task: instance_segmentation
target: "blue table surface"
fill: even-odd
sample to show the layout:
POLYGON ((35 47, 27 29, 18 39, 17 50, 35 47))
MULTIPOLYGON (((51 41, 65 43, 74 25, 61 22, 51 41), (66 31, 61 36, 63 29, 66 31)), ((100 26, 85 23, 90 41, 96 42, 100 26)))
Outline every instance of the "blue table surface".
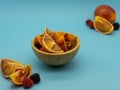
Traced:
MULTIPOLYGON (((97 32, 88 28, 85 23, 86 20, 89 19, 93 20, 93 16, 94 10, 98 5, 105 4, 113 7, 117 14, 116 22, 120 22, 120 5, 119 0, 82 0, 84 1, 78 0, 0 0, 0 58, 4 58, 13 59, 25 65, 29 63, 31 64, 33 73, 39 73, 41 77, 41 82, 38 84, 36 84, 28 90, 120 90, 120 30, 114 31, 109 35, 104 35, 97 32), (38 59, 33 52, 31 46, 31 41, 35 35, 42 34, 45 27, 47 27, 54 32, 54 30, 65 31, 77 35, 81 42, 79 51, 73 60, 69 63, 61 67, 51 67, 38 60, 38 59)), ((0 88, 4 90, 24 90, 23 86, 19 87, 14 86, 9 80, 4 78, 0 74, 0 88)))

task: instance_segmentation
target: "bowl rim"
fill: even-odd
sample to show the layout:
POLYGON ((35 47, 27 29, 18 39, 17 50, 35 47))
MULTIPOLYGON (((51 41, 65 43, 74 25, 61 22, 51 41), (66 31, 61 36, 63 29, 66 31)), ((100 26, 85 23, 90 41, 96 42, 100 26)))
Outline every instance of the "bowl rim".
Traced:
MULTIPOLYGON (((35 38, 39 35, 37 35, 32 39, 32 42, 31 42, 32 47, 34 50, 37 51, 38 53, 46 54, 46 55, 64 55, 72 52, 76 50, 80 47, 80 41, 79 38, 77 37, 77 43, 76 46, 72 49, 62 53, 49 53, 49 52, 45 52, 38 49, 38 48, 35 47, 35 45, 34 45, 34 40, 35 40, 35 38)), ((40 34, 39 34, 40 35, 40 34)))

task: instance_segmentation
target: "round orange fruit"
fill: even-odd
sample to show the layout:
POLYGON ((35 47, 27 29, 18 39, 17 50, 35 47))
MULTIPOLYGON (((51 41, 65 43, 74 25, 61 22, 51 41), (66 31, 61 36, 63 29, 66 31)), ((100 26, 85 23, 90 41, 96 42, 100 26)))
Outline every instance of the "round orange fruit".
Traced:
POLYGON ((94 16, 100 16, 106 19, 110 22, 113 23, 116 19, 116 14, 115 10, 111 7, 107 5, 101 5, 97 7, 96 8, 94 11, 94 16))

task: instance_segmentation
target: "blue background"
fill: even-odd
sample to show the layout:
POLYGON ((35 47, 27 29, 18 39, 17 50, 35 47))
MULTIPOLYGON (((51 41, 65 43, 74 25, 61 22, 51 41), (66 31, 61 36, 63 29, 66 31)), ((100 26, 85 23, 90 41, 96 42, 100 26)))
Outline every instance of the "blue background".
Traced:
MULTIPOLYGON (((41 82, 39 84, 35 84, 30 90, 120 90, 120 30, 116 31, 109 35, 104 35, 97 32, 88 28, 84 22, 88 19, 94 19, 93 14, 94 10, 98 5, 105 4, 109 5, 114 8, 117 14, 116 21, 120 23, 120 15, 119 8, 120 10, 119 0, 63 0, 0 0, 0 58, 7 58, 16 60, 24 64, 31 64, 33 73, 40 73, 41 78, 41 82), (43 33, 44 27, 47 27, 51 30, 56 30, 69 32, 74 34, 78 36, 81 42, 80 48, 78 53, 74 59, 69 63, 61 67, 51 67, 38 60, 34 54, 31 48, 31 41, 33 37, 39 34, 43 33)), ((4 78, 0 74, 0 88, 6 90, 23 90, 23 87, 17 87, 12 84, 9 80, 4 78)))

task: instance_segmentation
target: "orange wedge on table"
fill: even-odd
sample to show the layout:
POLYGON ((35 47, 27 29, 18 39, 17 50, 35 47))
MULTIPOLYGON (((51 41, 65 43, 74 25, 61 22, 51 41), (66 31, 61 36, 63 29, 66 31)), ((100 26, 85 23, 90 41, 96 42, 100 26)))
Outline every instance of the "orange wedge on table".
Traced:
POLYGON ((14 84, 18 85, 22 85, 23 83, 23 79, 28 77, 29 78, 32 72, 32 69, 29 63, 26 67, 22 66, 24 65, 14 60, 5 59, 1 59, 1 61, 0 66, 2 75, 7 78, 11 78, 10 79, 14 84))
POLYGON ((13 83, 17 85, 22 85, 23 83, 24 78, 29 78, 32 72, 31 66, 29 64, 23 69, 21 69, 15 72, 10 75, 10 78, 13 83))
POLYGON ((94 26, 95 30, 103 34, 110 34, 113 30, 114 28, 112 24, 104 18, 99 16, 95 16, 95 19, 93 25, 94 23, 94 26))
POLYGON ((9 77, 10 75, 11 74, 15 72, 17 70, 25 68, 24 67, 22 64, 14 60, 2 59, 0 64, 2 64, 0 66, 2 75, 5 77, 9 77))

